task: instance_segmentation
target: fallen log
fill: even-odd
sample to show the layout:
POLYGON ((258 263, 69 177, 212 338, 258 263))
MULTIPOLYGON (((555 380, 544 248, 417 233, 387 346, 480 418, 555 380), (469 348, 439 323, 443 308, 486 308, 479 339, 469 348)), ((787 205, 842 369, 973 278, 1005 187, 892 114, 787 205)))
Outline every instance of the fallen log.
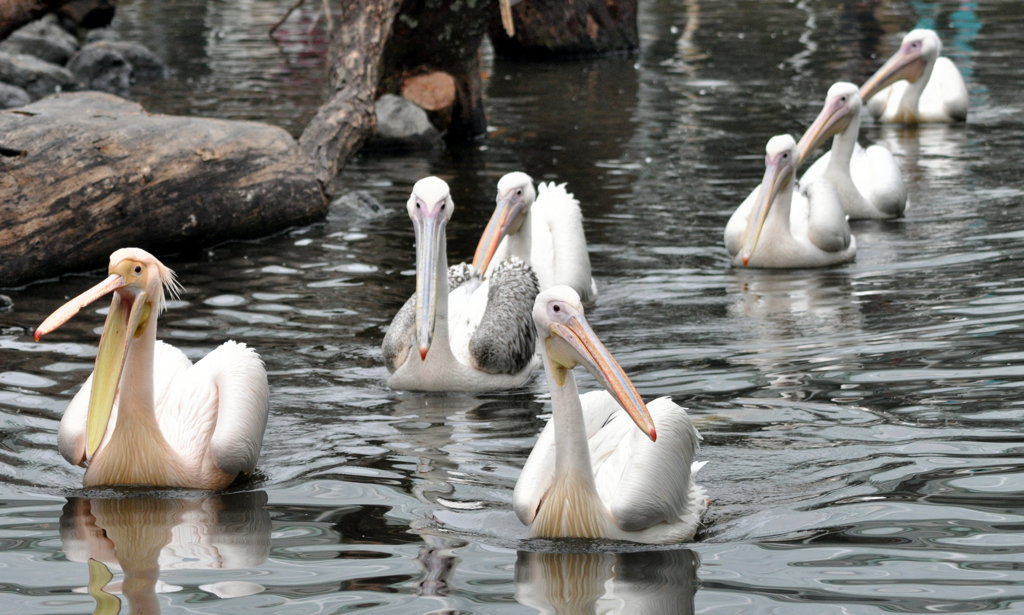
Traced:
POLYGON ((294 225, 308 224, 326 214, 327 201, 296 141, 282 129, 262 123, 147 114, 140 105, 108 94, 84 92, 53 95, 22 108, 0 111, 0 287, 11 286, 63 272, 95 268, 117 247, 135 245, 152 250, 171 249, 187 245, 209 245, 226 239, 264 236, 294 225))

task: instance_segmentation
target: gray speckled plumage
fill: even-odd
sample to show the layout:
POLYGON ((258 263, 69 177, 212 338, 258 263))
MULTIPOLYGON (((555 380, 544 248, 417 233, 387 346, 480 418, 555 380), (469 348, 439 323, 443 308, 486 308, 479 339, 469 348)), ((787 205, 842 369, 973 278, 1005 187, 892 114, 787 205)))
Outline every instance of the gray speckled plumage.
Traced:
MULTIPOLYGON (((394 317, 382 343, 382 351, 387 369, 392 373, 405 361, 410 350, 415 343, 415 303, 416 295, 414 292, 394 317)), ((449 266, 448 273, 449 292, 469 281, 480 279, 480 274, 470 265, 465 262, 449 266)))
POLYGON ((479 370, 492 374, 520 372, 532 361, 535 351, 536 328, 532 316, 532 308, 539 289, 538 279, 530 266, 518 258, 512 257, 499 264, 490 275, 489 282, 487 309, 469 343, 469 349, 479 370))

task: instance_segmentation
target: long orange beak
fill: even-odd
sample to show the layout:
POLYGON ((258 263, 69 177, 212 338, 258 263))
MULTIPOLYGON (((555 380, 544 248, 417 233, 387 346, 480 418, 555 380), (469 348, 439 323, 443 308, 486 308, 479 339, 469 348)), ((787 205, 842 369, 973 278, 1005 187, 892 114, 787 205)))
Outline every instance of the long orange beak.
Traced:
POLYGON ((797 145, 798 156, 797 167, 810 156, 813 151, 823 144, 825 140, 840 133, 848 127, 851 120, 850 108, 838 97, 828 99, 819 114, 801 137, 797 145))
POLYGON ((913 82, 920 78, 925 66, 925 61, 919 51, 912 51, 903 46, 876 71, 860 88, 860 97, 865 103, 878 92, 899 80, 904 79, 913 82))
POLYGON ((572 315, 566 323, 550 323, 549 336, 544 340, 549 358, 569 370, 576 364, 582 364, 605 388, 628 414, 634 422, 652 441, 656 440, 656 432, 653 420, 642 398, 627 375, 590 326, 581 311, 572 315), (556 346, 556 340, 561 340, 568 344, 574 352, 568 353, 556 346))
POLYGON ((498 201, 492 215, 478 243, 474 256, 472 264, 475 269, 484 275, 501 241, 510 231, 524 211, 526 204, 522 198, 516 199, 511 196, 498 201))
POLYGON ((766 170, 759 188, 758 195, 744 234, 743 241, 740 253, 743 265, 747 266, 750 258, 754 252, 762 234, 763 228, 776 197, 790 179, 789 171, 791 165, 778 159, 766 158, 766 170))

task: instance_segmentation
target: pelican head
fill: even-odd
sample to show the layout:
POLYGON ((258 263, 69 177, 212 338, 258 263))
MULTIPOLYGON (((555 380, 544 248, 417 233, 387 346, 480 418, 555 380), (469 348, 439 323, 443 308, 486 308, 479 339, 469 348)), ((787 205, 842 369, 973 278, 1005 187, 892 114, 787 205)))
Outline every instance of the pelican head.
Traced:
POLYGON ((779 194, 792 185, 796 169, 799 164, 799 151, 796 143, 790 135, 779 135, 770 139, 766 146, 765 166, 766 170, 759 188, 757 198, 746 230, 743 237, 741 256, 743 264, 747 265, 758 243, 770 210, 779 194))
POLYGON ((578 365, 585 367, 604 388, 611 394, 637 425, 652 441, 656 439, 656 432, 652 417, 637 390, 614 357, 610 353, 587 322, 581 301, 576 291, 567 286, 555 286, 540 293, 535 300, 533 317, 549 363, 551 376, 558 385, 564 384, 569 372, 578 365))
POLYGON ((452 215, 454 208, 448 184, 439 178, 431 176, 416 181, 407 204, 407 211, 413 222, 416 240, 417 275, 416 298, 416 328, 421 360, 425 360, 431 344, 437 313, 439 278, 448 276, 443 265, 446 261, 445 227, 452 215))
POLYGON ((149 328, 155 340, 155 318, 165 306, 165 290, 174 297, 180 290, 173 272, 149 253, 139 248, 122 248, 111 254, 107 278, 60 307, 36 329, 34 336, 37 341, 43 336, 57 329, 77 314, 82 308, 110 292, 114 295, 106 318, 97 353, 87 417, 86 457, 90 458, 99 446, 106 430, 130 345, 149 328))
POLYGON ((532 178, 524 172, 512 172, 503 176, 497 184, 496 207, 477 246, 472 265, 480 272, 485 272, 499 244, 504 236, 517 233, 521 228, 528 212, 536 197, 536 193, 532 178))
POLYGON ((867 101, 881 90, 895 82, 904 79, 912 83, 926 76, 927 68, 932 65, 941 52, 941 41, 934 31, 927 29, 915 29, 904 36, 898 51, 883 64, 865 83, 860 90, 860 95, 863 101, 867 101))
POLYGON ((801 138, 797 145, 799 160, 798 165, 807 159, 809 155, 827 139, 843 132, 850 126, 851 122, 858 118, 862 104, 857 86, 848 82, 837 82, 829 88, 823 108, 801 138))

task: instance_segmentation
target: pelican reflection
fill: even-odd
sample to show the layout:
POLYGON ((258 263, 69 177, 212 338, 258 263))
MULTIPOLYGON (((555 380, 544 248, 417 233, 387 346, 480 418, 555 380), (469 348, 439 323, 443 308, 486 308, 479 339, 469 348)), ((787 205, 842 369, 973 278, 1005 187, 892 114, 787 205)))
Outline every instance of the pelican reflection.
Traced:
POLYGON ((606 613, 629 613, 685 615, 693 614, 699 561, 695 552, 688 549, 615 553, 519 552, 515 568, 516 598, 521 604, 534 608, 543 614, 576 615, 606 613))
MULTIPOLYGON (((270 545, 271 521, 265 492, 258 491, 193 498, 69 498, 59 519, 62 548, 69 561, 88 563, 90 579, 88 590, 97 601, 96 613, 110 614, 119 613, 124 605, 118 594, 128 601, 128 612, 135 614, 160 613, 157 594, 180 589, 159 581, 161 570, 186 569, 233 569, 258 567, 268 558, 270 545)), ((244 596, 264 591, 261 585, 243 581, 226 581, 199 586, 204 590, 223 598, 244 596)))

